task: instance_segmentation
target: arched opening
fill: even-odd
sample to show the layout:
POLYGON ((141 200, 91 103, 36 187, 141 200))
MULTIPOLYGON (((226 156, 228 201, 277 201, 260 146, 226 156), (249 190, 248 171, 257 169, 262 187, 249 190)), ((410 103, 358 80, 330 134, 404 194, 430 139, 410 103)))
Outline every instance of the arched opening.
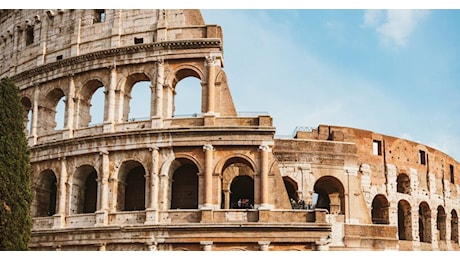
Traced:
POLYGON ((410 204, 405 200, 400 200, 398 203, 398 234, 399 240, 412 240, 412 225, 411 208, 410 204))
POLYGON ((71 200, 71 214, 94 213, 97 207, 98 187, 97 179, 98 175, 96 170, 92 166, 88 165, 84 165, 77 168, 73 180, 71 200))
POLYGON ((456 210, 452 210, 451 213, 451 236, 450 240, 455 242, 457 245, 459 242, 458 236, 459 238, 458 229, 458 216, 456 212, 456 210))
POLYGON ((133 86, 131 92, 129 104, 129 110, 128 121, 145 120, 150 119, 151 103, 151 91, 150 87, 151 85, 150 81, 137 81, 133 86))
POLYGON ((420 242, 426 242, 431 243, 431 215, 431 211, 427 202, 421 202, 419 206, 419 236, 420 242))
POLYGON ((327 209, 330 214, 345 214, 345 207, 344 188, 341 182, 337 178, 330 176, 324 176, 317 180, 314 186, 314 191, 317 195, 316 208, 320 208, 327 209))
POLYGON ((21 100, 24 110, 24 125, 27 135, 30 135, 31 131, 32 110, 32 105, 30 99, 26 97, 23 97, 21 100))
POLYGON ((372 207, 371 211, 372 221, 373 224, 389 224, 389 203, 387 199, 384 195, 379 194, 375 196, 372 202, 372 207))
POLYGON ((438 232, 438 240, 446 240, 446 214, 444 209, 442 206, 438 206, 437 209, 436 227, 438 232))
POLYGON ((35 211, 33 216, 38 217, 53 216, 56 212, 57 187, 57 180, 56 176, 52 170, 45 170, 40 173, 37 182, 35 186, 35 196, 36 204, 35 211))
POLYGON ((60 111, 65 111, 65 97, 64 93, 61 88, 56 88, 49 92, 46 96, 44 101, 39 108, 39 114, 38 127, 39 135, 43 135, 51 133, 55 130, 62 129, 65 122, 64 113, 60 111))
POLYGON ((172 190, 171 209, 198 209, 198 169, 196 165, 191 162, 187 160, 179 160, 180 165, 175 171, 173 175, 172 182, 172 190))
POLYGON ((287 192, 289 199, 291 203, 291 207, 294 209, 298 209, 303 208, 302 205, 299 204, 299 197, 297 192, 298 190, 298 186, 296 182, 291 178, 287 176, 284 176, 283 178, 283 182, 287 192))
POLYGON ((105 87, 100 81, 96 80, 92 80, 87 82, 83 88, 79 100, 79 127, 82 128, 96 125, 100 124, 104 122, 105 95, 104 93, 105 87))
POLYGON ((201 82, 197 74, 191 70, 181 70, 178 74, 178 76, 184 77, 176 84, 175 89, 174 101, 173 114, 174 117, 194 117, 199 116, 202 112, 202 91, 201 82))
POLYGON ((248 160, 244 158, 240 157, 232 157, 225 161, 222 172, 222 193, 221 206, 223 209, 238 208, 242 208, 243 203, 245 207, 249 207, 255 203, 254 198, 254 183, 253 179, 254 173, 254 168, 248 160), (239 185, 247 185, 247 194, 240 194, 242 193, 234 194, 233 188, 239 190, 239 185), (240 180, 239 176, 245 176, 249 178, 243 178, 240 180), (240 205, 238 207, 238 202, 241 198, 240 205), (252 184, 248 184, 247 182, 252 182, 252 184))
POLYGON ((105 101, 104 87, 101 86, 101 87, 97 89, 94 93, 91 98, 90 113, 90 117, 91 119, 88 125, 91 126, 102 124, 104 121, 104 99, 105 101))
POLYGON ((66 101, 65 97, 61 97, 57 104, 56 109, 56 114, 55 119, 56 125, 55 130, 60 130, 64 129, 65 114, 66 106, 66 101))
POLYGON ((127 161, 122 164, 120 168, 119 176, 118 191, 117 209, 126 211, 145 210, 145 175, 146 173, 144 168, 139 162, 133 161, 127 161))
POLYGON ((149 78, 146 74, 142 73, 135 73, 128 76, 124 85, 123 91, 121 92, 122 96, 120 96, 122 105, 122 110, 121 121, 125 122, 132 121, 141 120, 145 120, 149 119, 151 115, 152 105, 152 86, 151 82, 149 78))
POLYGON ((407 174, 402 173, 398 175, 397 180, 397 192, 400 193, 406 194, 410 194, 411 189, 410 186, 410 179, 407 174))
POLYGON ((232 209, 244 209, 253 208, 254 204, 254 181, 251 177, 246 175, 236 176, 231 183, 230 190, 230 204, 232 209))

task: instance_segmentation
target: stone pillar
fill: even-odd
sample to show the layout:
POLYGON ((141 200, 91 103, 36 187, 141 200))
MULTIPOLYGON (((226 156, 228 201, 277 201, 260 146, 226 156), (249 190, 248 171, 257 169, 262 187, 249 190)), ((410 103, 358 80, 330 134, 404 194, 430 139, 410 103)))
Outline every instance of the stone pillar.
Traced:
POLYGON ((206 61, 205 65, 207 68, 208 75, 207 76, 207 102, 206 113, 211 114, 213 114, 215 111, 215 68, 218 63, 218 61, 215 56, 210 56, 206 57, 206 61))
POLYGON ((64 228, 65 226, 66 204, 66 195, 67 193, 66 184, 68 176, 67 172, 66 163, 66 159, 67 158, 64 157, 60 158, 60 164, 61 168, 60 171, 58 192, 59 196, 57 197, 59 198, 58 205, 58 213, 59 214, 55 215, 54 222, 54 227, 57 228, 64 228))
POLYGON ((260 158, 260 200, 261 198, 260 204, 260 208, 269 208, 269 198, 268 185, 269 187, 268 178, 268 154, 271 148, 267 145, 263 145, 259 146, 261 160, 260 158))
POLYGON ((205 153, 205 168, 204 181, 205 185, 204 194, 204 199, 203 208, 212 208, 212 189, 213 167, 212 169, 213 163, 213 153, 214 149, 212 145, 208 144, 203 146, 203 149, 205 153))
POLYGON ((162 118, 163 110, 163 93, 164 73, 164 61, 161 59, 156 62, 156 68, 157 72, 156 74, 155 91, 154 95, 155 99, 154 101, 155 105, 155 110, 154 117, 157 118, 161 119, 162 118))
POLYGON ((115 116, 115 92, 117 81, 117 75, 116 66, 114 65, 110 67, 110 82, 109 86, 107 90, 107 97, 106 95, 107 105, 106 107, 107 111, 107 119, 104 123, 104 132, 113 132, 114 130, 115 116))
POLYGON ((65 128, 67 129, 67 138, 72 138, 73 136, 74 125, 75 109, 75 100, 74 102, 75 94, 75 83, 73 75, 69 75, 69 92, 67 97, 66 98, 66 124, 65 128))
POLYGON ((108 223, 108 183, 109 183, 108 179, 110 174, 109 155, 109 151, 101 151, 100 154, 102 157, 102 170, 100 178, 99 176, 100 194, 100 201, 99 208, 96 215, 96 225, 107 225, 108 223))
POLYGON ((224 194, 224 200, 225 198, 224 204, 224 208, 226 209, 230 209, 230 191, 228 190, 223 190, 224 194))
POLYGON ((32 143, 34 146, 37 142, 37 133, 38 115, 39 107, 38 109, 39 103, 39 96, 40 92, 39 90, 39 86, 35 86, 34 93, 34 97, 32 115, 31 129, 31 133, 30 135, 33 139, 32 143))
POLYGON ((149 149, 152 153, 152 168, 150 172, 149 180, 145 183, 150 187, 146 187, 146 191, 149 191, 149 198, 146 213, 147 214, 146 219, 146 224, 153 224, 158 223, 158 211, 159 179, 159 147, 153 147, 149 149))

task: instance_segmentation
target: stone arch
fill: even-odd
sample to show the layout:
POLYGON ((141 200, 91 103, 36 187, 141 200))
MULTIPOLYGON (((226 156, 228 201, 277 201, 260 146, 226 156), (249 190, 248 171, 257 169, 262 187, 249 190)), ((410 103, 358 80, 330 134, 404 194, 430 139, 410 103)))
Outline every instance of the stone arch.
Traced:
POLYGON ((419 226, 419 241, 422 242, 426 242, 431 243, 432 239, 431 228, 431 211, 429 206, 427 202, 424 201, 419 204, 419 222, 418 220, 419 226))
POLYGON ((459 239, 458 224, 458 217, 457 213, 455 209, 454 208, 451 212, 451 236, 450 240, 456 243, 457 244, 459 243, 459 239))
POLYGON ((372 207, 371 211, 372 223, 375 224, 389 224, 389 204, 388 200, 384 195, 380 194, 379 194, 374 197, 374 198, 372 202, 372 207))
POLYGON ((145 192, 146 182, 145 178, 146 172, 145 167, 139 162, 135 160, 128 160, 123 162, 119 168, 118 176, 117 193, 117 211, 126 211, 145 210, 145 198, 146 190, 145 192))
POLYGON ((318 196, 317 200, 316 207, 319 208, 327 209, 330 214, 345 214, 345 204, 344 187, 340 180, 335 177, 331 176, 323 176, 316 181, 314 187, 314 191, 318 196))
POLYGON ((170 208, 173 209, 198 209, 198 200, 199 180, 198 176, 199 172, 198 166, 191 160, 187 158, 176 158, 171 164, 170 173, 172 173, 171 191, 170 208))
POLYGON ((86 164, 78 167, 75 172, 73 176, 71 194, 70 214, 93 213, 96 211, 97 207, 98 189, 98 185, 97 181, 98 175, 97 170, 91 165, 86 164))
POLYGON ((288 176, 283 176, 282 179, 288 195, 289 199, 291 202, 291 206, 294 208, 296 208, 297 204, 296 204, 299 199, 298 192, 298 186, 297 182, 290 177, 288 176))
POLYGON ((438 240, 446 240, 446 221, 447 217, 446 213, 444 209, 440 204, 437 208, 436 227, 436 228, 438 232, 438 240))
POLYGON ((57 181, 56 174, 51 169, 46 169, 39 173, 38 177, 34 185, 34 189, 35 193, 34 197, 34 201, 31 214, 34 217, 42 217, 51 216, 56 213, 57 187, 57 181))
MULTIPOLYGON (((174 116, 175 109, 176 105, 175 101, 175 97, 177 93, 176 87, 179 82, 184 79, 188 77, 192 77, 196 78, 200 80, 201 84, 205 81, 205 77, 201 69, 197 66, 190 64, 184 64, 175 69, 173 72, 168 74, 165 81, 165 85, 171 88, 163 88, 163 97, 170 102, 166 102, 166 109, 164 112, 165 117, 169 118, 174 116)), ((201 112, 203 112, 203 106, 204 102, 203 103, 204 91, 202 87, 200 91, 201 93, 201 112)))
MULTIPOLYGON (((78 114, 79 118, 78 123, 79 121, 78 127, 81 128, 88 127, 94 121, 92 117, 95 116, 91 114, 91 107, 93 104, 93 97, 95 93, 98 89, 103 88, 104 92, 106 91, 106 87, 102 80, 97 78, 93 78, 85 82, 82 87, 79 94, 78 101, 78 114)), ((102 113, 104 121, 105 119, 105 94, 102 102, 104 103, 102 106, 102 111, 98 111, 98 113, 102 113)))
MULTIPOLYGON (((133 103, 143 103, 141 102, 134 102, 137 100, 133 98, 132 92, 135 87, 145 87, 144 85, 149 85, 146 87, 150 88, 152 81, 150 77, 144 72, 136 72, 128 75, 124 82, 122 86, 122 98, 121 96, 123 106, 122 107, 123 113, 122 111, 121 120, 126 123, 131 117, 130 114, 132 111, 132 107, 133 103), (137 85, 140 82, 142 86, 137 85)), ((151 106, 151 89, 148 89, 148 97, 145 98, 148 99, 148 103, 142 104, 144 110, 148 110, 150 112, 148 116, 150 116, 152 107, 151 106)))
POLYGON ((57 125, 57 121, 60 120, 64 121, 64 115, 60 118, 56 118, 57 110, 58 103, 61 101, 65 101, 65 93, 61 88, 57 87, 58 88, 54 88, 45 95, 39 107, 38 116, 39 120, 38 121, 38 125, 39 135, 43 135, 51 133, 54 131, 57 125))
POLYGON ((23 96, 21 99, 21 104, 23 105, 24 111, 23 116, 24 126, 28 135, 30 135, 31 131, 31 121, 33 109, 32 108, 32 103, 30 98, 26 96, 23 96))
POLYGON ((218 170, 221 170, 222 174, 222 196, 221 207, 227 209, 232 208, 237 208, 237 203, 239 199, 248 199, 250 204, 254 205, 254 183, 253 185, 255 174, 254 165, 250 159, 246 156, 242 155, 232 155, 220 161, 217 167, 218 170), (248 176, 252 181, 252 187, 247 187, 251 190, 246 194, 240 193, 236 195, 232 193, 232 184, 237 186, 233 186, 233 188, 238 190, 239 185, 248 185, 250 179, 242 178, 238 178, 241 180, 234 182, 235 178, 241 176, 248 176), (245 195, 245 197, 239 197, 237 196, 242 196, 245 195))
POLYGON ((411 206, 409 202, 405 200, 400 200, 398 203, 398 234, 399 240, 412 240, 412 216, 411 206))
POLYGON ((405 173, 400 173, 397 177, 397 191, 398 193, 409 194, 410 196, 411 192, 411 188, 410 177, 405 173))

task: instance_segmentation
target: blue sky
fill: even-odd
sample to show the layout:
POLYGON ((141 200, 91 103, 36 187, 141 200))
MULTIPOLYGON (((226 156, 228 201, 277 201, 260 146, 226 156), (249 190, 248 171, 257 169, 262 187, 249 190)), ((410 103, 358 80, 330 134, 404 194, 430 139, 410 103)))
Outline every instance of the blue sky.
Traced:
POLYGON ((218 24, 222 26, 224 35, 224 66, 237 111, 266 111, 272 116, 279 135, 290 135, 297 125, 315 127, 321 124, 355 127, 423 143, 447 153, 460 161, 460 29, 460 10, 435 10, 321 9, 233 9, 227 10, 203 9, 202 14, 207 24, 218 24))
MULTIPOLYGON (((201 8, 206 23, 222 25, 224 35, 224 66, 236 108, 240 112, 267 112, 272 116, 279 135, 291 135, 296 126, 316 127, 320 124, 354 127, 419 142, 440 150, 460 161, 460 3, 445 1, 440 2, 420 0, 417 4, 403 5, 399 2, 387 1, 323 1, 311 5, 309 1, 299 7, 298 1, 263 1, 263 6, 256 1, 236 2, 204 1, 198 5, 195 1, 171 1, 152 4, 130 2, 120 6, 97 6, 93 8, 201 8)), ((196 91, 186 87, 190 79, 186 79, 181 83, 177 98, 179 104, 177 114, 188 114, 199 111, 199 99, 189 103, 191 97, 197 97, 196 91)), ((143 108, 137 110, 133 107, 130 116, 138 118, 148 116, 143 108)), ((82 1, 83 8, 88 8, 89 4, 82 1)), ((133 97, 149 95, 133 93, 133 97)), ((58 6, 62 8, 76 8, 72 6, 58 6)))

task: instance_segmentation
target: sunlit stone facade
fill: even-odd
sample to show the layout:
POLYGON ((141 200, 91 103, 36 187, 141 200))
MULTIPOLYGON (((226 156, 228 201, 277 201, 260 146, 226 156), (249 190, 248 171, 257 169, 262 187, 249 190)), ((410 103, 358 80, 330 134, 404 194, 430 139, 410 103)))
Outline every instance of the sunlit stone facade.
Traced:
POLYGON ((277 137, 269 114, 241 114, 235 108, 223 66, 223 35, 221 26, 206 24, 199 10, 30 10, 0 10, 0 77, 11 77, 20 88, 31 158, 34 198, 31 208, 33 228, 30 250, 374 250, 458 250, 459 163, 446 154, 422 144, 354 128, 321 125, 314 129, 299 128, 293 137, 277 137), (175 115, 177 85, 188 76, 200 80, 201 111, 187 116, 175 115), (139 81, 149 90, 149 102, 132 103, 132 91, 139 81), (140 119, 129 118, 133 105, 143 107, 150 116, 140 119), (93 109, 98 104, 101 108, 102 122, 94 124, 93 109), (101 89, 103 94, 102 100, 94 101, 95 93, 101 89), (60 116, 58 108, 61 104, 65 107, 60 116))

